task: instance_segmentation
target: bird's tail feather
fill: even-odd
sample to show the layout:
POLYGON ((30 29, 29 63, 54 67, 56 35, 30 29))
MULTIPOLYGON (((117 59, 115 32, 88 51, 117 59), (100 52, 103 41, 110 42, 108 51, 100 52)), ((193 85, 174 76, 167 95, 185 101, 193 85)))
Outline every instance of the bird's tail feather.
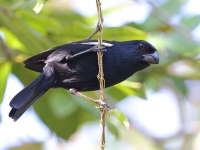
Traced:
POLYGON ((16 121, 17 121, 26 110, 39 98, 47 91, 52 87, 55 82, 55 76, 54 72, 51 76, 47 76, 43 73, 41 73, 41 75, 29 85, 26 87, 21 91, 11 100, 10 105, 12 108, 12 109, 9 114, 9 118, 10 117, 16 121))

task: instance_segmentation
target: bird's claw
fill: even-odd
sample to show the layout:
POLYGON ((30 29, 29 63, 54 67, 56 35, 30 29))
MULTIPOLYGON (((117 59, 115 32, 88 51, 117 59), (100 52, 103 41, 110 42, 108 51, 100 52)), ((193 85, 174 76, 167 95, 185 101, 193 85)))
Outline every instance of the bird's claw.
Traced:
POLYGON ((105 101, 98 100, 98 102, 99 106, 95 108, 97 108, 101 110, 106 111, 106 112, 110 110, 110 108, 105 101))
POLYGON ((76 89, 72 88, 70 88, 69 91, 71 94, 76 95, 77 91, 76 89))
POLYGON ((64 58, 67 60, 74 58, 74 56, 72 55, 68 55, 64 58))
POLYGON ((105 46, 101 46, 100 48, 96 46, 95 46, 90 50, 93 52, 106 52, 107 50, 106 51, 105 46))

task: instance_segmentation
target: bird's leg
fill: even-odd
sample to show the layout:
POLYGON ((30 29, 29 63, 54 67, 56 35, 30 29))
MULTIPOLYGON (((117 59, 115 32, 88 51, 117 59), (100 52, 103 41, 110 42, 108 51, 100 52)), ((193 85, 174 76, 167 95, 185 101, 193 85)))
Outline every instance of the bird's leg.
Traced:
POLYGON ((104 46, 100 48, 96 47, 98 46, 95 46, 91 47, 91 48, 78 53, 77 53, 73 55, 68 55, 64 58, 67 60, 68 60, 81 55, 89 52, 102 52, 106 51, 105 47, 104 46))
POLYGON ((75 89, 74 88, 70 88, 69 91, 71 94, 84 98, 93 102, 99 105, 99 107, 97 108, 103 109, 107 109, 107 111, 110 107, 107 105, 107 103, 100 100, 97 100, 89 97, 79 92, 75 89))
POLYGON ((87 42, 98 32, 100 31, 100 27, 98 22, 96 29, 83 41, 87 42))
POLYGON ((69 91, 71 94, 82 97, 83 98, 87 99, 97 104, 101 105, 101 101, 100 100, 96 100, 85 95, 79 92, 75 89, 74 88, 70 88, 69 91))

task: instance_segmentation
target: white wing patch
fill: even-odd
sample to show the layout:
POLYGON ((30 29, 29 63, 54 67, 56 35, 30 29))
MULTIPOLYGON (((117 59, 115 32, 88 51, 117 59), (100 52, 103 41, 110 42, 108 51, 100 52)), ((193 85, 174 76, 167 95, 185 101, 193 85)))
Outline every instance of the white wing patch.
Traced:
MULTIPOLYGON (((79 44, 82 44, 91 45, 98 46, 98 42, 86 42, 82 43, 79 44)), ((102 41, 102 45, 106 47, 112 47, 114 44, 103 42, 102 41)))

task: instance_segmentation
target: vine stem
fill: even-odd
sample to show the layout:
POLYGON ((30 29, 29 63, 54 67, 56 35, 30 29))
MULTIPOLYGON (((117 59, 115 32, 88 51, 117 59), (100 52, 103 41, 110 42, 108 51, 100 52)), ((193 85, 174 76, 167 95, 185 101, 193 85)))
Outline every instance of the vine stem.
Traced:
MULTIPOLYGON (((104 93, 105 83, 103 69, 103 52, 97 52, 98 60, 99 72, 97 76, 98 80, 99 80, 100 90, 100 100, 101 100, 103 105, 100 105, 100 112, 101 120, 100 118, 101 134, 101 150, 105 150, 104 149, 106 143, 105 138, 105 117, 107 110, 107 106, 106 101, 104 97, 104 93)), ((103 36, 103 19, 101 7, 101 3, 100 0, 96 0, 97 11, 98 15, 98 20, 97 29, 95 30, 99 30, 98 33, 98 47, 101 48, 103 36)))

